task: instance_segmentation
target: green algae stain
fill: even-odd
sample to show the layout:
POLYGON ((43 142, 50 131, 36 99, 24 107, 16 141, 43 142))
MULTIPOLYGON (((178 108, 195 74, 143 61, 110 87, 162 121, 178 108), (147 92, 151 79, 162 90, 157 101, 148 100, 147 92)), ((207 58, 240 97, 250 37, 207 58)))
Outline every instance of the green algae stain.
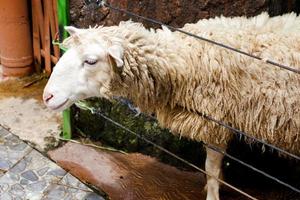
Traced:
MULTIPOLYGON (((149 117, 142 114, 138 116, 130 110, 129 110, 127 106, 115 100, 111 102, 103 99, 93 98, 86 101, 86 104, 100 111, 112 119, 145 138, 157 144, 166 148, 172 152, 196 164, 203 163, 205 156, 202 146, 200 143, 176 136, 172 134, 167 130, 160 127, 157 121, 149 117)), ((128 152, 138 152, 156 157, 160 160, 166 163, 181 167, 185 166, 181 162, 165 154, 165 153, 126 131, 117 127, 110 122, 97 115, 91 114, 91 112, 87 110, 83 110, 73 107, 73 117, 74 125, 86 134, 92 139, 100 142, 105 145, 128 152)))

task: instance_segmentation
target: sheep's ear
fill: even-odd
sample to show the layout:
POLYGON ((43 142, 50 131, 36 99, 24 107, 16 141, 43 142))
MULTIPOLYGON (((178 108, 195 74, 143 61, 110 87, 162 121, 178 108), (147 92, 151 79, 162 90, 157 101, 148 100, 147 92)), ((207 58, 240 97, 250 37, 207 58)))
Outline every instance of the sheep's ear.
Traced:
POLYGON ((70 35, 71 36, 78 34, 80 31, 81 30, 77 28, 72 26, 65 26, 64 28, 70 35))
POLYGON ((122 61, 123 55, 123 49, 122 47, 118 45, 115 45, 108 48, 108 53, 110 57, 114 60, 117 66, 117 67, 121 68, 124 64, 123 59, 122 61))

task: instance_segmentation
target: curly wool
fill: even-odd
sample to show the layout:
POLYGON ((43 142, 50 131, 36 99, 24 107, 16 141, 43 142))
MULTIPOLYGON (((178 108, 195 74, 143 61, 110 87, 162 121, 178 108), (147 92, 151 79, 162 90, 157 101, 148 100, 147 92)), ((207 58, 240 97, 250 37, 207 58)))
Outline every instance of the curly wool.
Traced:
MULTIPOLYGON (((141 24, 128 21, 116 26, 91 29, 89 33, 80 35, 80 43, 84 43, 101 40, 107 46, 116 43, 121 44, 124 48, 124 67, 121 74, 113 73, 113 79, 108 90, 108 96, 122 96, 130 99, 144 112, 155 112, 159 121, 162 126, 170 129, 173 133, 196 140, 218 145, 225 145, 234 135, 224 128, 197 115, 195 111, 211 116, 267 142, 294 153, 300 153, 300 75, 270 65, 245 56, 177 32, 172 32, 166 28, 155 30, 147 30, 141 24)), ((264 13, 256 17, 250 18, 241 17, 229 18, 222 17, 206 20, 201 20, 195 24, 187 24, 182 29, 188 32, 220 42, 258 56, 291 66, 296 69, 300 69, 300 17, 292 14, 271 18, 264 13)), ((73 46, 77 42, 70 38, 65 41, 66 46, 73 46)))

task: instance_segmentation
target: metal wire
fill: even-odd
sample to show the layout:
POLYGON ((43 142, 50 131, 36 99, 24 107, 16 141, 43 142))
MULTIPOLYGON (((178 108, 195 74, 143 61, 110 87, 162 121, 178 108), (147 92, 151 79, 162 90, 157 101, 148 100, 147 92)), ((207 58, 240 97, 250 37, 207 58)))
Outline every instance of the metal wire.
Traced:
POLYGON ((300 157, 287 151, 275 146, 264 141, 260 139, 254 137, 240 130, 230 126, 221 121, 217 120, 212 117, 199 112, 195 112, 200 116, 201 116, 206 119, 226 128, 232 131, 233 131, 234 134, 239 134, 256 141, 260 143, 273 149, 277 150, 277 151, 287 155, 299 161, 300 159, 300 157))
MULTIPOLYGON (((232 127, 227 124, 224 123, 224 122, 217 120, 212 117, 196 111, 195 113, 200 116, 204 118, 228 129, 232 131, 233 131, 234 134, 239 135, 243 135, 243 136, 251 139, 256 141, 277 151, 287 155, 299 161, 300 159, 300 157, 287 151, 275 146, 264 141, 260 139, 258 139, 242 131, 232 127)), ((130 110, 136 113, 136 108, 133 107, 131 103, 127 100, 121 99, 119 99, 119 102, 127 106, 130 110)), ((150 117, 155 120, 157 119, 151 116, 147 116, 150 117)))
POLYGON ((160 146, 140 135, 131 130, 119 123, 115 121, 103 114, 98 110, 94 110, 93 113, 98 115, 105 119, 116 126, 117 126, 130 133, 150 144, 156 148, 175 158, 180 161, 193 168, 202 173, 215 179, 226 186, 239 193, 253 200, 258 200, 258 199, 237 188, 234 186, 216 177, 202 169, 195 165, 189 162, 173 153, 163 147, 160 146))
POLYGON ((227 153, 223 150, 215 146, 208 144, 203 143, 204 145, 205 146, 213 150, 226 156, 232 160, 233 160, 244 166, 245 166, 250 169, 278 183, 298 193, 300 193, 300 190, 291 185, 286 183, 271 175, 263 171, 258 169, 251 165, 227 153))
POLYGON ((267 63, 280 68, 288 70, 295 73, 300 74, 300 70, 291 67, 286 65, 275 62, 271 60, 262 58, 246 52, 227 45, 220 42, 217 42, 201 36, 193 34, 178 28, 165 24, 163 22, 153 19, 139 15, 121 8, 114 7, 102 0, 103 1, 98 1, 98 6, 104 6, 109 8, 115 11, 121 12, 134 17, 142 19, 151 23, 160 25, 165 26, 172 30, 177 31, 182 33, 207 42, 221 47, 238 53, 267 63))
MULTIPOLYGON (((276 66, 282 68, 292 71, 296 73, 300 74, 300 70, 294 69, 289 67, 269 60, 265 60, 259 57, 229 46, 223 44, 218 42, 213 41, 208 39, 182 30, 165 24, 159 21, 153 19, 138 15, 129 11, 122 9, 114 7, 102 0, 103 1, 97 1, 98 5, 101 6, 105 6, 113 10, 125 13, 132 16, 148 21, 152 23, 162 25, 174 30, 196 38, 222 47, 242 54, 253 58, 259 60, 263 60, 268 63, 276 66)), ((257 141, 269 147, 289 156, 295 159, 300 160, 300 157, 280 148, 277 147, 273 145, 269 144, 264 141, 260 139, 258 139, 242 131, 232 127, 228 125, 221 121, 217 120, 212 117, 203 114, 199 112, 195 112, 199 115, 224 127, 231 130, 236 134, 240 134, 246 137, 257 141)))
POLYGON ((74 104, 80 109, 89 111, 93 114, 95 114, 103 118, 118 127, 143 140, 149 144, 150 144, 156 148, 175 158, 189 166, 204 174, 213 178, 235 191, 236 191, 252 200, 258 200, 258 199, 254 197, 224 181, 216 177, 202 169, 180 157, 161 146, 156 144, 153 142, 129 129, 121 124, 113 120, 107 116, 102 113, 100 109, 95 109, 80 101, 74 104))
MULTIPOLYGON (((190 33, 163 23, 159 21, 142 16, 136 14, 120 8, 113 7, 105 2, 106 1, 101 1, 101 6, 106 6, 113 10, 125 13, 132 16, 145 20, 152 23, 162 25, 168 27, 169 29, 177 31, 196 38, 213 44, 236 52, 250 57, 255 59, 260 60, 275 66, 300 74, 300 70, 298 70, 282 64, 280 64, 270 60, 266 60, 262 58, 248 53, 240 50, 212 40, 190 33)), ((202 169, 196 166, 181 158, 164 148, 143 137, 120 124, 114 121, 97 110, 95 113, 119 127, 125 130, 143 140, 168 154, 186 164, 194 168, 203 173, 216 179, 220 182, 234 190, 235 190, 251 199, 255 198, 227 183, 209 174, 202 169)), ((296 159, 300 161, 300 157, 263 141, 247 134, 244 132, 230 126, 221 121, 217 120, 212 117, 203 114, 199 112, 196 112, 197 114, 226 128, 236 133, 257 141, 269 147, 287 155, 296 159)), ((280 184, 296 192, 300 193, 300 190, 260 170, 234 157, 222 150, 217 147, 208 144, 202 143, 207 147, 230 158, 231 159, 261 174, 270 179, 275 181, 280 184)))
MULTIPOLYGON (((231 159, 248 168, 278 183, 296 192, 300 193, 300 190, 291 185, 286 183, 271 175, 263 171, 258 169, 251 165, 229 154, 225 151, 215 146, 202 142, 204 146, 224 155, 231 159)), ((119 101, 119 102, 126 106, 134 113, 136 113, 137 112, 135 108, 132 106, 130 101, 122 99, 118 99, 122 101, 119 101)), ((147 116, 154 120, 158 120, 155 117, 151 116, 147 116)))

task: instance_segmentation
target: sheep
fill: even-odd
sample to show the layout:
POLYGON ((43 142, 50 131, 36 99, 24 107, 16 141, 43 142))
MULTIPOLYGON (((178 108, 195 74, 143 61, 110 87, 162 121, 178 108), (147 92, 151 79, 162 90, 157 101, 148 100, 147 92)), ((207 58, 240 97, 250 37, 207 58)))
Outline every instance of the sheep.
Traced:
MULTIPOLYGON (((53 110, 61 110, 68 107, 78 100, 94 97, 102 97, 108 99, 119 97, 130 99, 144 113, 155 113, 160 125, 169 129, 175 134, 195 140, 214 145, 225 150, 233 135, 229 130, 205 119, 196 113, 207 114, 232 126, 248 133, 255 137, 296 154, 300 154, 300 75, 295 73, 269 65, 265 63, 177 32, 173 32, 165 27, 156 30, 144 28, 142 24, 129 21, 125 21, 116 26, 85 29, 79 29, 72 27, 65 27, 71 35, 62 44, 70 50, 63 55, 55 67, 51 76, 44 90, 43 98, 46 105, 53 110)), ((253 18, 239 17, 230 18, 222 17, 201 20, 194 24, 187 24, 181 29, 212 40, 222 42, 265 59, 274 59, 278 62, 300 69, 300 18, 293 13, 271 18, 265 12, 253 18)), ((207 148, 207 156, 204 169, 215 177, 219 177, 221 171, 222 155, 207 148)), ((214 177, 207 177, 207 200, 219 200, 219 183, 214 177)))

